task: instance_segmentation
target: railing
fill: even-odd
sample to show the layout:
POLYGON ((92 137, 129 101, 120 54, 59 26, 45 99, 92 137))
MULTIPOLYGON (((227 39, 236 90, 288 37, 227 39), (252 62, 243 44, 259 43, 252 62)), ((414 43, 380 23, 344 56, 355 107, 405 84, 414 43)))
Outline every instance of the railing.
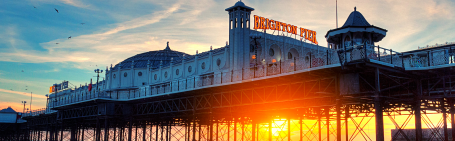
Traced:
POLYGON ((404 54, 399 52, 393 51, 392 49, 388 49, 377 46, 363 45, 357 45, 355 46, 347 47, 343 49, 339 49, 338 51, 339 59, 341 62, 341 64, 344 64, 361 60, 369 60, 367 59, 375 60, 381 62, 398 67, 404 68, 404 63, 403 57, 404 59, 404 54))
POLYGON ((404 66, 407 68, 418 68, 429 67, 446 65, 455 63, 454 57, 454 53, 453 49, 455 49, 455 47, 450 46, 448 47, 444 47, 436 48, 408 53, 405 53, 405 56, 404 61, 406 65, 404 66))
POLYGON ((419 51, 405 54, 381 47, 377 46, 369 46, 359 45, 337 50, 328 49, 326 50, 317 50, 309 49, 303 52, 303 56, 296 57, 292 59, 284 60, 280 60, 276 62, 270 63, 261 62, 250 66, 252 67, 235 70, 216 72, 199 76, 188 77, 183 79, 173 80, 166 82, 154 84, 144 87, 127 90, 121 90, 109 92, 104 91, 98 92, 92 91, 92 93, 88 92, 84 92, 72 93, 76 96, 62 96, 67 98, 62 100, 61 98, 53 103, 55 105, 49 104, 55 107, 98 98, 104 98, 116 100, 125 100, 143 97, 194 89, 217 85, 270 76, 323 67, 329 65, 338 64, 345 65, 351 62, 361 61, 366 60, 405 69, 410 69, 418 67, 425 67, 455 63, 451 47, 445 48, 440 48, 428 51, 419 51))
POLYGON ((22 117, 36 116, 42 114, 46 114, 56 112, 56 110, 51 110, 48 108, 41 108, 41 109, 29 111, 25 113, 22 114, 22 117))
POLYGON ((131 99, 153 95, 182 91, 183 90, 190 90, 209 86, 229 83, 275 75, 288 73, 312 68, 316 68, 327 65, 338 64, 339 62, 337 51, 329 49, 325 50, 309 50, 304 52, 304 56, 272 63, 265 63, 254 65, 252 67, 244 69, 227 71, 218 72, 201 76, 195 76, 177 80, 151 85, 140 89, 126 90, 122 90, 111 92, 102 91, 98 92, 92 91, 80 92, 59 96, 57 93, 58 100, 53 100, 49 107, 56 107, 66 105, 77 102, 100 98, 117 99, 123 100, 126 99, 131 99))

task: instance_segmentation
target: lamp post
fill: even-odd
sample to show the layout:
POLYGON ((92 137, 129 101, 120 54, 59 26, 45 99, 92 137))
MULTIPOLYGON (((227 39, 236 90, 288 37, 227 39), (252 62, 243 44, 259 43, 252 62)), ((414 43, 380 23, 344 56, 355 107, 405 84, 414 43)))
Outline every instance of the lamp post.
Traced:
MULTIPOLYGON (((101 70, 99 69, 95 69, 94 72, 97 73, 97 81, 96 86, 97 84, 96 89, 95 93, 97 90, 98 92, 98 84, 99 78, 99 74, 103 72, 102 68, 101 70)), ((98 96, 99 96, 99 95, 98 94, 98 96)))
POLYGON ((32 110, 31 105, 32 107, 32 93, 31 91, 31 95, 30 108, 30 112, 32 110))
POLYGON ((25 107, 26 101, 22 101, 23 105, 24 103, 23 113, 25 113, 25 107))
POLYGON ((48 94, 44 95, 46 96, 46 105, 45 110, 47 113, 47 110, 49 106, 49 95, 48 94))
POLYGON ((255 53, 255 55, 253 55, 252 60, 253 58, 255 62, 254 71, 253 69, 254 75, 253 77, 255 77, 255 73, 257 68, 258 63, 257 61, 259 57, 258 58, 257 52, 258 48, 257 39, 261 39, 262 37, 261 35, 253 34, 255 35, 250 35, 250 38, 254 40, 255 45, 254 49, 255 53))

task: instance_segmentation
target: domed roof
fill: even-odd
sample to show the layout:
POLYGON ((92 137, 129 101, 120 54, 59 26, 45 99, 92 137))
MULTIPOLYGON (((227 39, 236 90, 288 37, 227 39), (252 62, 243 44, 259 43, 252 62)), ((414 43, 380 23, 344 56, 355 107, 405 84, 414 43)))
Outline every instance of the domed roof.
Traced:
POLYGON ((241 9, 246 9, 252 11, 255 9, 248 6, 247 6, 241 1, 237 1, 239 2, 236 2, 234 6, 232 6, 224 10, 229 11, 238 7, 243 8, 241 9))
POLYGON ((145 68, 147 67, 147 63, 150 61, 151 68, 158 68, 160 65, 161 60, 163 64, 163 66, 167 66, 171 62, 171 58, 175 64, 182 61, 184 55, 188 57, 188 54, 181 52, 171 50, 169 46, 169 41, 166 48, 162 50, 145 52, 145 53, 138 54, 134 56, 130 57, 116 65, 115 64, 114 70, 118 69, 119 65, 122 68, 131 68, 131 66, 134 60, 134 68, 145 68))
POLYGON ((239 2, 236 2, 234 6, 245 6, 245 4, 241 1, 237 1, 239 2))
POLYGON ((0 113, 16 113, 16 111, 15 111, 10 107, 0 110, 0 113))
POLYGON ((356 9, 355 7, 353 12, 351 12, 351 13, 342 27, 353 26, 371 26, 360 12, 356 11, 356 9))

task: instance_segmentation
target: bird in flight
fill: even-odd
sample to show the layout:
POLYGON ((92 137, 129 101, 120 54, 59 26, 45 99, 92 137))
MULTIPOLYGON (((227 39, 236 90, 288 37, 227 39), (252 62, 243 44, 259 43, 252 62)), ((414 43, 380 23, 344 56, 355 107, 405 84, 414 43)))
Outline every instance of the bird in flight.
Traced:
POLYGON ((35 6, 32 7, 37 8, 35 6))
POLYGON ((57 13, 59 13, 57 9, 55 8, 54 8, 57 13))
POLYGON ((68 39, 71 39, 71 36, 69 36, 68 39))
POLYGON ((14 91, 12 89, 9 90, 14 91))
POLYGON ((57 43, 55 44, 60 44, 58 43, 57 43))
POLYGON ((81 23, 81 25, 84 25, 86 23, 81 23))
POLYGON ((27 90, 26 88, 25 90, 27 90))
POLYGON ((24 70, 21 71, 24 72, 24 70))

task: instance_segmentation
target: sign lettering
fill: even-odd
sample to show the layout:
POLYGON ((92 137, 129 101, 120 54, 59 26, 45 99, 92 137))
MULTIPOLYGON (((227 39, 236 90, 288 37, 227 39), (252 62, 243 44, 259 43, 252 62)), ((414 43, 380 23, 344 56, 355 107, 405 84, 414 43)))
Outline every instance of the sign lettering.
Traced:
POLYGON ((300 27, 300 28, 291 24, 289 24, 271 19, 266 18, 255 15, 254 16, 254 29, 262 29, 266 30, 268 29, 272 30, 276 30, 293 34, 298 35, 302 38, 304 38, 316 44, 318 44, 317 40, 316 39, 316 31, 311 30, 300 27), (298 34, 298 30, 300 30, 300 34, 298 34))

